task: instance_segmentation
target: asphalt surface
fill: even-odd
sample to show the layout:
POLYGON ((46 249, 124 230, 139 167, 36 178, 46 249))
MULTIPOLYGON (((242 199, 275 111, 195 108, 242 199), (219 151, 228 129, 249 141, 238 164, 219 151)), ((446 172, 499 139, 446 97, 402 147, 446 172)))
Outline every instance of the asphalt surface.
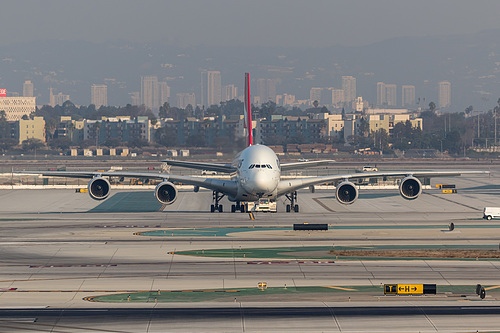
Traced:
MULTIPOLYGON (((366 247, 398 245, 421 247, 443 245, 454 247, 472 246, 498 248, 500 220, 486 221, 481 219, 483 206, 500 206, 500 171, 493 168, 491 177, 482 175, 443 179, 437 182, 457 184, 458 194, 442 194, 438 189, 426 189, 419 199, 412 201, 403 200, 396 190, 361 190, 357 203, 345 206, 336 202, 333 190, 299 191, 300 213, 285 213, 283 199, 278 204, 278 214, 258 213, 255 221, 240 213, 208 213, 212 192, 181 190, 178 199, 172 206, 162 207, 155 203, 152 191, 114 191, 111 198, 101 202, 91 200, 87 194, 77 193, 72 189, 42 190, 0 189, 0 331, 11 332, 188 332, 197 331, 220 332, 290 331, 377 332, 467 332, 500 330, 500 271, 500 261, 483 258, 476 260, 339 260, 324 251, 276 250, 315 247, 366 247), (266 282, 269 288, 295 288, 321 286, 350 289, 327 293, 265 293, 243 296, 230 294, 214 298, 195 295, 190 300, 109 303, 87 301, 88 297, 150 291, 170 292, 256 288, 259 282, 266 282), (422 296, 384 296, 381 286, 386 283, 436 283, 439 294, 422 296), (182 255, 182 251, 216 251, 221 250, 235 252, 262 248, 260 258, 233 256, 222 257, 182 255), (321 232, 293 231, 291 225, 304 222, 329 224, 330 230, 321 232), (477 282, 488 288, 485 300, 481 300, 474 292, 477 282), (447 228, 452 221, 455 226, 453 232, 447 228), (282 253, 278 260, 273 253, 282 253)), ((226 212, 231 204, 223 199, 226 212)))

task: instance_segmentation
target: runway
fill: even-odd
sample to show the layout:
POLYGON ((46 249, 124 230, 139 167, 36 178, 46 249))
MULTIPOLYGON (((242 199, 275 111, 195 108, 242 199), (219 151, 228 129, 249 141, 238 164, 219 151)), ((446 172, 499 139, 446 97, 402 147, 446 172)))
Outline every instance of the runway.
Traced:
POLYGON ((457 184, 458 194, 443 194, 435 189, 426 189, 419 199, 412 201, 403 200, 395 190, 362 190, 357 202, 346 207, 336 202, 333 190, 299 191, 300 213, 284 213, 284 201, 278 203, 279 214, 259 213, 253 222, 245 213, 207 213, 212 192, 181 190, 177 201, 172 206, 158 207, 151 191, 114 191, 111 198, 103 202, 93 201, 85 194, 70 190, 0 190, 0 330, 16 332, 46 331, 51 332, 193 332, 321 331, 342 332, 459 332, 492 331, 500 329, 500 261, 494 259, 450 260, 423 258, 412 260, 392 260, 338 259, 327 250, 336 247, 363 247, 412 246, 422 248, 442 245, 452 248, 481 248, 498 249, 500 241, 500 220, 486 221, 481 219, 483 206, 498 206, 500 185, 495 168, 491 176, 473 176, 445 179, 439 182, 457 184), (430 296, 384 296, 381 286, 386 283, 429 283, 438 285, 438 294, 430 296), (88 297, 137 292, 157 292, 178 296, 140 302, 132 298, 121 302, 87 301, 88 297), (324 232, 292 231, 292 223, 328 223, 330 229, 324 232), (483 301, 474 292, 477 283, 489 288, 483 301), (256 289, 259 282, 267 282, 268 291, 256 289), (182 251, 197 251, 203 255, 188 255, 182 251), (317 292, 318 287, 330 288, 329 292, 317 292), (447 227, 452 221, 456 227, 452 232, 447 227), (238 289, 239 293, 223 292, 238 289))
POLYGON ((176 308, 157 308, 145 309, 131 308, 109 309, 62 309, 0 310, 0 329, 11 332, 117 332, 121 333, 142 332, 191 332, 195 331, 212 332, 259 332, 276 331, 299 332, 416 332, 474 332, 478 326, 490 332, 497 331, 500 319, 491 320, 500 316, 500 307, 452 306, 446 305, 430 306, 400 305, 378 306, 331 304, 307 304, 283 307, 275 304, 265 307, 243 307, 238 304, 231 307, 212 307, 176 308), (457 323, 462 326, 457 330, 457 323), (388 329, 381 329, 382 325, 388 329))

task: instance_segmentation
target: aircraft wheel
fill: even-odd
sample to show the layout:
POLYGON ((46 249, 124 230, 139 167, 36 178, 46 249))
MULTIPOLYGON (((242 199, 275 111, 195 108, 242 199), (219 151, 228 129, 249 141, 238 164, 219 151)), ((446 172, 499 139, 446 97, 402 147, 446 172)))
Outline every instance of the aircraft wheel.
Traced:
POLYGON ((231 205, 231 211, 232 213, 236 212, 236 205, 232 204, 234 205, 231 205))
POLYGON ((240 211, 241 213, 245 213, 245 205, 241 205, 240 207, 240 211))
POLYGON ((223 211, 223 206, 221 205, 219 205, 218 211, 222 213, 223 211))
POLYGON ((211 208, 211 213, 215 212, 215 207, 212 203, 211 208))
POLYGON ((287 214, 289 212, 291 212, 291 207, 288 203, 286 206, 286 210, 287 214))
POLYGON ((294 212, 298 213, 299 211, 299 205, 295 205, 294 208, 294 212))

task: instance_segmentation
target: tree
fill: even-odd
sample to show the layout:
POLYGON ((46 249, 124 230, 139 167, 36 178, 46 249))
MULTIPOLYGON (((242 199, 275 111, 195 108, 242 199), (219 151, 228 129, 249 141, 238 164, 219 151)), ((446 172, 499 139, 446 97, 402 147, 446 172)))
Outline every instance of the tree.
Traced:
POLYGON ((9 151, 10 150, 19 143, 18 142, 18 141, 14 139, 9 137, 10 138, 4 138, 0 140, 0 151, 5 152, 9 151))
POLYGON ((431 112, 435 112, 436 106, 436 104, 435 103, 431 101, 429 104, 429 109, 431 112))
POLYGON ((45 146, 45 144, 41 140, 33 138, 29 138, 31 139, 24 140, 22 143, 22 150, 25 151, 34 151, 41 148, 45 146))
POLYGON ((468 117, 469 115, 470 117, 470 113, 471 114, 473 110, 473 106, 472 105, 468 107, 465 109, 465 112, 468 117))
POLYGON ((178 145, 177 138, 177 132, 175 128, 171 128, 167 126, 160 128, 155 132, 155 141, 159 144, 163 146, 170 147, 178 145))
POLYGON ((167 102, 165 102, 159 109, 159 117, 162 118, 167 118, 170 113, 170 104, 167 102))
POLYGON ((65 150, 69 149, 72 144, 70 137, 62 136, 57 138, 52 139, 49 143, 49 146, 54 149, 60 149, 65 150))

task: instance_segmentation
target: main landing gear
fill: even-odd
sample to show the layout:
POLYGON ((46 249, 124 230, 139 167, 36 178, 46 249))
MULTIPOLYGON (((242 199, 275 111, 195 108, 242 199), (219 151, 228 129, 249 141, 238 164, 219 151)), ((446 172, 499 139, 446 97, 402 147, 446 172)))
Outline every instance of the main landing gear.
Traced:
POLYGON ((299 212, 299 206, 300 205, 296 204, 297 198, 297 192, 295 191, 291 193, 285 195, 286 197, 290 202, 290 204, 287 204, 286 207, 286 212, 291 212, 292 210, 297 213, 299 212))
POLYGON ((231 212, 239 212, 244 213, 245 211, 245 205, 240 203, 240 201, 236 201, 236 204, 232 204, 231 208, 231 212))
POLYGON ((223 206, 220 204, 219 203, 221 199, 226 195, 224 194, 220 194, 219 192, 215 191, 213 191, 213 201, 215 203, 211 205, 211 211, 212 213, 216 211, 221 212, 223 212, 223 206))

